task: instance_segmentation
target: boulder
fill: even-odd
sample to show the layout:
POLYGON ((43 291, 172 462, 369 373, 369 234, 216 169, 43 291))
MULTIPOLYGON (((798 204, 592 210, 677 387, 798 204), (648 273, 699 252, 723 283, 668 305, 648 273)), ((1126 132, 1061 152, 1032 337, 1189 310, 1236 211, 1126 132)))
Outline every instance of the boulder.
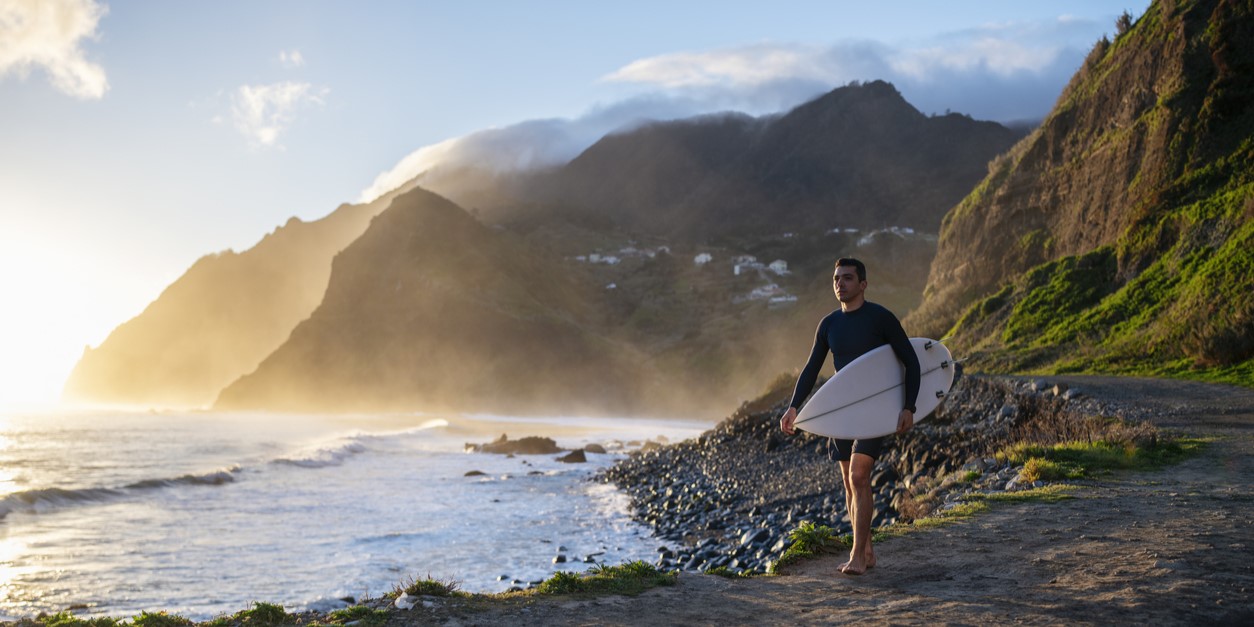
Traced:
POLYGON ((517 440, 510 440, 504 433, 500 438, 492 442, 479 445, 467 444, 466 450, 476 452, 502 454, 520 454, 524 455, 557 453, 562 451, 551 438, 531 436, 521 438, 517 440))
POLYGON ((587 461, 586 456, 583 449, 576 449, 566 455, 556 458, 556 460, 565 463, 583 463, 587 461))

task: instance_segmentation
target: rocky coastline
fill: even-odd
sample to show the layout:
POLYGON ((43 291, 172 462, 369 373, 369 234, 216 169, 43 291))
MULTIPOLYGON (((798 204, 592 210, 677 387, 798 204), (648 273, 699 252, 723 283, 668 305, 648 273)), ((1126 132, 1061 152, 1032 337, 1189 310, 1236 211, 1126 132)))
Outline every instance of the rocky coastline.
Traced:
MULTIPOLYGON (((733 573, 765 573, 788 547, 788 533, 806 520, 849 534, 839 473, 830 439, 803 433, 790 437, 778 430, 778 416, 785 410, 790 389, 782 387, 748 403, 698 438, 634 453, 598 474, 596 480, 615 484, 631 498, 633 518, 651 527, 661 542, 656 563, 660 568, 698 571, 724 568, 733 573)), ((1050 443, 1085 437, 1094 416, 1136 419, 1134 409, 1092 399, 1078 389, 1041 380, 962 377, 937 412, 897 438, 877 463, 872 478, 876 507, 873 528, 916 518, 956 502, 966 493, 1015 490, 1030 486, 1020 477, 1021 467, 997 461, 995 452, 1016 442, 1050 443)))

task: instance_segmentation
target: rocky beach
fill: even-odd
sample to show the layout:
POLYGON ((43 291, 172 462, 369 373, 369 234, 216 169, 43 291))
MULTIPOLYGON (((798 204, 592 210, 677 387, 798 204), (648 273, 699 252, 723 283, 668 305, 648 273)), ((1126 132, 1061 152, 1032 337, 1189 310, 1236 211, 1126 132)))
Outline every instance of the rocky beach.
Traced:
MULTIPOLYGON (((659 548, 658 568, 704 571, 722 566, 736 573, 763 573, 787 549, 789 532, 803 522, 825 525, 843 534, 849 533, 840 476, 830 439, 800 432, 791 438, 778 429, 778 418, 785 409, 790 390, 781 387, 748 404, 699 438, 631 455, 600 475, 601 480, 614 483, 631 496, 635 518, 653 527, 664 545, 659 548)), ((1020 478, 1021 466, 995 459, 995 452, 1015 442, 1049 443, 1086 438, 1094 417, 1134 420, 1145 416, 1143 411, 1089 397, 1081 386, 1046 381, 967 377, 960 380, 937 412, 894 440, 875 468, 871 481, 876 493, 875 527, 920 517, 973 492, 994 492, 1031 487, 1020 478)), ((1151 438, 1150 432, 1136 433, 1136 422, 1129 422, 1127 438, 1151 438)))
MULTIPOLYGON (((880 469, 901 474, 876 498, 881 509, 887 496, 929 500, 939 509, 968 491, 1015 490, 1013 469, 984 463, 989 452, 1007 437, 1078 438, 1092 416, 1118 418, 1209 441, 1201 453, 1176 465, 1145 472, 1118 472, 1078 481, 1071 498, 1056 502, 1031 501, 999 505, 978 516, 937 527, 915 527, 879 545, 880 565, 862 577, 839 574, 843 554, 825 555, 784 568, 779 576, 727 577, 682 571, 674 584, 633 597, 507 596, 495 599, 428 599, 413 611, 389 613, 389 624, 446 624, 450 625, 835 624, 862 622, 904 624, 1249 624, 1254 618, 1254 569, 1249 558, 1254 541, 1254 498, 1247 479, 1254 470, 1254 389, 1172 380, 1107 377, 1053 377, 1048 380, 964 378, 942 410, 902 439, 880 469), (933 485, 934 472, 981 466, 979 480, 933 485), (961 442, 950 454, 940 454, 945 439, 961 442), (1070 424, 1072 434, 1041 433, 1070 424)), ((772 557, 789 518, 834 521, 840 509, 825 504, 825 474, 833 474, 823 443, 810 438, 776 438, 779 403, 751 403, 700 438, 632 456, 601 476, 631 492, 639 519, 652 522, 676 555, 658 559, 679 566, 685 554, 697 570, 741 559, 741 570, 755 570, 772 557)), ((905 515, 886 509, 880 520, 905 515)))

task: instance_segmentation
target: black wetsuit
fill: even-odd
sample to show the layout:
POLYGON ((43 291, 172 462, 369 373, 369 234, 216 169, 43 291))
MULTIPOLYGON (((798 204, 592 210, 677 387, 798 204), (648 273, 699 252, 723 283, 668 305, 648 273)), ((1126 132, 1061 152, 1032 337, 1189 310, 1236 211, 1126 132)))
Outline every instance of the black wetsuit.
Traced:
MULTIPOLYGON (((903 408, 914 409, 920 387, 920 364, 905 332, 896 316, 886 308, 875 303, 864 301, 863 305, 850 312, 836 309, 819 323, 811 355, 797 382, 790 406, 799 409, 813 388, 827 354, 832 352, 834 368, 838 371, 858 357, 882 345, 889 344, 905 366, 905 400, 903 408)), ((860 441, 835 440, 842 461, 849 460, 852 452, 865 453, 876 459, 885 438, 860 441)))

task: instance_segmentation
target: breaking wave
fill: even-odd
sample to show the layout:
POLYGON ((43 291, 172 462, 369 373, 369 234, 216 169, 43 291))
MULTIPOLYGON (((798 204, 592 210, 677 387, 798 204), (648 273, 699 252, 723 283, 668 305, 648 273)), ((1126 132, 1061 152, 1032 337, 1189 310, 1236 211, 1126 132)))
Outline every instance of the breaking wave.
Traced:
POLYGON ((234 466, 202 474, 189 474, 171 478, 141 480, 118 488, 67 488, 53 487, 36 489, 11 493, 0 499, 0 519, 13 512, 38 513, 51 509, 57 509, 85 504, 101 503, 129 496, 142 491, 186 485, 208 485, 215 486, 233 482, 240 466, 234 466))

